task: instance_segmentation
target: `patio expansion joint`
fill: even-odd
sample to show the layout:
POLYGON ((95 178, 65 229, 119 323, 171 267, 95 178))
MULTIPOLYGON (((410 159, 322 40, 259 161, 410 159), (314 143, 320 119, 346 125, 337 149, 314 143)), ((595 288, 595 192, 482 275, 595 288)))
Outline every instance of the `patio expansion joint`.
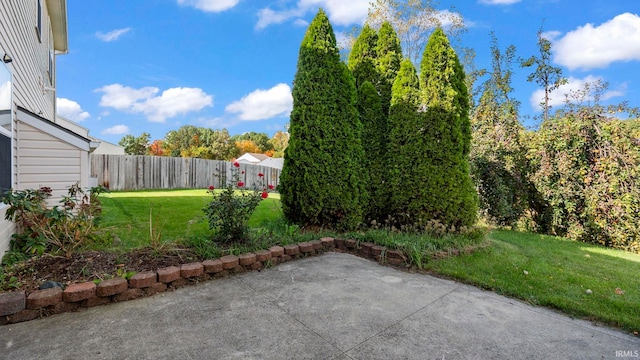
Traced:
POLYGON ((396 326, 407 319, 422 311, 427 308, 440 301, 461 287, 462 285, 458 284, 447 292, 408 315, 386 327, 380 331, 376 333, 365 339, 359 343, 343 351, 342 355, 348 355, 347 353, 352 350, 364 344, 379 335, 392 328, 396 326))
POLYGON ((264 298, 265 300, 287 316, 303 326, 308 331, 317 336, 337 350, 339 352, 338 356, 342 354, 343 350, 320 334, 311 328, 306 324, 289 312, 284 308, 278 305, 278 301, 277 297, 266 294, 258 290, 253 287, 247 282, 242 279, 241 282, 247 287, 264 298))

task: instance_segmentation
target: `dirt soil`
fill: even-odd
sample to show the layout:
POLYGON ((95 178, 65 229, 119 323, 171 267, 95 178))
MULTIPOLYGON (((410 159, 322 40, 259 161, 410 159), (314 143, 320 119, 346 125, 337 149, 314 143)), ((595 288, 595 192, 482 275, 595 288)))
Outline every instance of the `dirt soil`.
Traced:
POLYGON ((74 253, 70 258, 45 254, 14 266, 5 270, 5 281, 12 276, 17 276, 20 287, 1 290, 0 292, 21 290, 25 290, 28 294, 36 289, 46 281, 55 281, 66 285, 98 279, 108 279, 117 276, 122 276, 128 272, 154 271, 158 269, 170 266, 178 266, 183 264, 202 260, 189 249, 176 249, 160 252, 149 249, 143 249, 121 254, 99 251, 94 251, 74 253))

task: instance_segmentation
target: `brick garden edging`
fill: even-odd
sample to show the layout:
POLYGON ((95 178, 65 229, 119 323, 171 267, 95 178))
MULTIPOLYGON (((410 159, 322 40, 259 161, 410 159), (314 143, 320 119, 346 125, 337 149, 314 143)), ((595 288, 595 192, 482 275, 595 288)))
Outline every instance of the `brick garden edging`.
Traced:
POLYGON ((90 307, 131 300, 152 295, 215 278, 219 278, 234 274, 258 270, 292 260, 321 254, 327 251, 345 252, 391 265, 399 266, 408 264, 405 254, 397 250, 388 250, 384 247, 367 242, 358 244, 357 240, 326 237, 318 240, 283 246, 274 246, 269 249, 238 255, 227 255, 217 259, 168 267, 151 271, 137 273, 128 280, 118 277, 102 281, 97 286, 94 282, 76 283, 68 285, 66 289, 54 288, 34 291, 28 294, 24 291, 0 293, 0 325, 4 325, 33 320, 55 314, 74 311, 90 307))

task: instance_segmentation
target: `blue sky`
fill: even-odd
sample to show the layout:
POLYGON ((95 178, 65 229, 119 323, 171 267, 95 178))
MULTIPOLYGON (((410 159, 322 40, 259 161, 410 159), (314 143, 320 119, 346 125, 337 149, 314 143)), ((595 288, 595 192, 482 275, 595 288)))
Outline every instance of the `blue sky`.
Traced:
MULTIPOLYGON (((370 0, 112 0, 108 1, 68 1, 69 54, 57 56, 57 95, 58 113, 90 129, 90 135, 116 143, 126 134, 138 135, 148 131, 153 139, 162 139, 168 131, 186 124, 228 130, 232 135, 250 131, 272 133, 285 128, 292 105, 291 88, 296 68, 298 49, 307 27, 320 6, 326 10, 339 39, 355 25, 363 25, 370 0)), ((569 89, 597 79, 610 82, 605 101, 616 103, 627 99, 632 106, 640 106, 640 2, 636 0, 614 1, 588 0, 469 0, 455 2, 442 0, 436 8, 458 12, 469 30, 462 38, 462 45, 476 49, 477 68, 489 68, 490 31, 494 31, 502 49, 511 44, 516 46, 518 56, 525 57, 537 54, 536 35, 542 24, 554 47, 553 63, 562 68, 570 83, 552 96, 554 103, 560 103, 569 89)), ((536 85, 525 81, 530 70, 514 66, 514 96, 522 103, 521 113, 528 116, 539 114, 536 85)))

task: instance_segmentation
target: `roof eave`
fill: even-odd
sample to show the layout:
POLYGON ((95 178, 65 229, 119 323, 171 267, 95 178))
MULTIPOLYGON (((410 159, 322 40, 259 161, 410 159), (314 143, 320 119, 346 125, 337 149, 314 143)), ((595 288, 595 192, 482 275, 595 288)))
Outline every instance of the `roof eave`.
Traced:
POLYGON ((51 21, 52 33, 53 31, 54 47, 55 51, 59 54, 64 54, 68 53, 68 30, 67 17, 66 0, 47 0, 46 2, 49 15, 51 21))

